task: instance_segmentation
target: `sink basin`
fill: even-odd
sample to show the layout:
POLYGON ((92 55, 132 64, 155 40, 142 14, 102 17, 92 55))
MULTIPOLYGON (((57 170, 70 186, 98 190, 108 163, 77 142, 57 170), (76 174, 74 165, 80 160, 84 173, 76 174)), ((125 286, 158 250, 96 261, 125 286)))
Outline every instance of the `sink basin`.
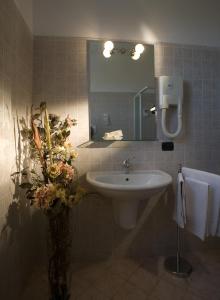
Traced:
POLYGON ((148 170, 144 171, 136 171, 126 174, 120 171, 111 171, 89 172, 87 174, 87 181, 101 194, 105 197, 112 199, 113 203, 114 213, 116 222, 120 224, 123 228, 130 229, 135 227, 136 223, 139 201, 147 199, 158 193, 167 187, 172 181, 172 177, 168 174, 162 171, 158 170, 148 170))

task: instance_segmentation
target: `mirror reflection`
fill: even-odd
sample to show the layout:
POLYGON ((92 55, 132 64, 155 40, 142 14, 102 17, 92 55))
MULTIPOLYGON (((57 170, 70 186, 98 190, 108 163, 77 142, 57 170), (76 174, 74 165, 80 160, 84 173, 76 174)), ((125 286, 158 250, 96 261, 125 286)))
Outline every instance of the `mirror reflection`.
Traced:
POLYGON ((154 46, 128 42, 100 41, 88 41, 88 64, 89 86, 90 127, 91 140, 95 141, 116 140, 156 140, 156 101, 154 71, 154 46))

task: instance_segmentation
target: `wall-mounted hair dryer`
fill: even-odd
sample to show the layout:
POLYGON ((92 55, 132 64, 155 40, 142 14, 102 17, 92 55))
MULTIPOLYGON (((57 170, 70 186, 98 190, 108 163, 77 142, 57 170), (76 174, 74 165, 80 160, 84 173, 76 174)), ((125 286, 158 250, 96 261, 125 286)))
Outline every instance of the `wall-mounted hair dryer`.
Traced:
POLYGON ((182 128, 182 113, 183 91, 183 79, 177 76, 161 76, 158 78, 159 90, 159 107, 162 111, 161 122, 164 135, 169 138, 173 138, 177 137, 180 133, 182 128), (178 123, 176 132, 170 133, 172 132, 168 132, 166 125, 166 112, 168 108, 169 110, 169 106, 177 106, 177 117, 178 123))

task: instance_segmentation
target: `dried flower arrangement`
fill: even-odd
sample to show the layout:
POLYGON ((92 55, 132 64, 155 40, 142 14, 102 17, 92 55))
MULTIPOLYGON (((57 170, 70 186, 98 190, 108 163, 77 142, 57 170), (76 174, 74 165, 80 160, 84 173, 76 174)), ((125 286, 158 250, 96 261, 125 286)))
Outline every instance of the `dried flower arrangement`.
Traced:
POLYGON ((51 296, 51 300, 65 300, 70 298, 67 281, 67 274, 69 263, 69 250, 71 243, 71 238, 69 224, 69 211, 71 207, 79 203, 85 193, 84 189, 79 186, 77 171, 74 166, 74 162, 78 155, 68 140, 70 133, 71 127, 76 125, 76 121, 67 116, 62 122, 58 116, 53 114, 48 114, 47 108, 45 103, 41 103, 34 113, 32 108, 31 124, 29 127, 23 117, 20 121, 21 125, 21 135, 24 143, 28 145, 29 151, 29 155, 32 166, 27 168, 22 171, 24 181, 20 186, 27 190, 27 197, 33 205, 43 210, 48 218, 50 238, 49 239, 49 266, 48 271, 51 296))

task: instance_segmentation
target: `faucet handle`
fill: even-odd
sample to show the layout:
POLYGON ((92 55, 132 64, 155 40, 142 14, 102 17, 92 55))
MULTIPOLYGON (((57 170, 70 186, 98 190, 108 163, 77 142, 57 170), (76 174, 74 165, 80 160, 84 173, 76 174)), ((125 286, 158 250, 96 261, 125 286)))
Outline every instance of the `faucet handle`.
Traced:
POLYGON ((135 159, 135 156, 131 156, 131 157, 126 158, 128 159, 123 160, 123 164, 126 163, 131 163, 132 160, 135 159))
POLYGON ((122 166, 126 165, 128 161, 129 160, 125 159, 122 161, 122 166))
POLYGON ((129 162, 131 160, 128 158, 124 160, 123 159, 123 164, 129 162))
POLYGON ((130 166, 130 159, 128 159, 130 158, 126 159, 122 162, 122 166, 126 168, 129 168, 130 166))

